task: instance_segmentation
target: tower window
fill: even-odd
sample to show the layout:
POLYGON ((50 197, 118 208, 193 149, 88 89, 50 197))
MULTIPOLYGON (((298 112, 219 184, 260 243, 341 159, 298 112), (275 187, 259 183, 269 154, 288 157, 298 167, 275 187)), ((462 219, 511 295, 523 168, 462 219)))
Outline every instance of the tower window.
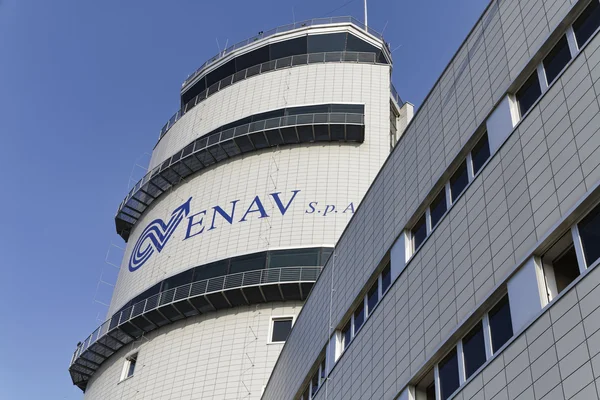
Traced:
POLYGON ((293 317, 285 317, 283 318, 273 318, 272 322, 271 343, 280 343, 286 341, 292 328, 293 321, 293 317))
POLYGON ((135 371, 137 361, 138 353, 136 353, 126 357, 121 376, 121 381, 122 381, 129 378, 133 376, 135 371))

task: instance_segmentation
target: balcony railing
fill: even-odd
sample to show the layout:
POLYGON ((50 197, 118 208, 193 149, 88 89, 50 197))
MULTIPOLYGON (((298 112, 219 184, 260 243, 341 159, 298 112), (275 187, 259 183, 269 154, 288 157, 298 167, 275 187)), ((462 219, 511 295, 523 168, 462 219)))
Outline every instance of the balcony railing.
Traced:
POLYGON ((262 39, 272 36, 276 34, 283 33, 294 30, 313 26, 326 25, 340 23, 350 23, 366 31, 372 35, 383 41, 383 35, 369 27, 365 27, 363 23, 350 16, 338 17, 319 18, 307 20, 281 26, 259 34, 237 43, 227 48, 208 60, 204 63, 186 79, 182 85, 184 87, 194 80, 197 76, 201 74, 206 67, 236 50, 262 39))
POLYGON ((279 268, 256 270, 216 277, 179 286, 159 293, 139 302, 116 313, 79 344, 72 357, 69 370, 74 383, 84 390, 89 379, 105 360, 121 348, 146 333, 177 320, 236 305, 285 300, 304 300, 321 271, 321 267, 285 267, 279 268), (275 287, 275 291, 266 291, 270 287, 275 287), (270 293, 276 293, 276 297, 272 297, 270 293))

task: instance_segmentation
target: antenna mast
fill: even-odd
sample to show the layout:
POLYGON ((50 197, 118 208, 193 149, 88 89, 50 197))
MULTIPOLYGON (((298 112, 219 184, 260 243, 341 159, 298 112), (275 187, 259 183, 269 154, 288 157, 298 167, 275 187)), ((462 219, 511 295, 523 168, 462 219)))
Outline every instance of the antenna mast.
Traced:
POLYGON ((367 8, 367 0, 364 0, 364 18, 365 30, 368 30, 368 25, 367 8))

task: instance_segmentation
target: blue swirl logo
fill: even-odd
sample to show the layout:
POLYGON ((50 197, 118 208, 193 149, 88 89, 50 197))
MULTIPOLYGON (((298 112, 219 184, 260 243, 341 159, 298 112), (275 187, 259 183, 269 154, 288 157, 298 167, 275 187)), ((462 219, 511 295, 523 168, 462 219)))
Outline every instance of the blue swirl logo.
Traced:
POLYGON ((160 253, 180 223, 190 212, 190 204, 192 196, 187 201, 173 211, 167 224, 161 219, 157 219, 151 222, 144 230, 136 243, 131 255, 129 263, 129 270, 133 272, 141 267, 152 255, 156 251, 160 253))

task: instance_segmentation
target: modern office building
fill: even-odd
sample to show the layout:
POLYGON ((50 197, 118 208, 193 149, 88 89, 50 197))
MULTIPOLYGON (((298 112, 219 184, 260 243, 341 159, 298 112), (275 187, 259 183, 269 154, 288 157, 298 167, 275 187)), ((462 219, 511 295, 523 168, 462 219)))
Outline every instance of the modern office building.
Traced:
POLYGON ((600 387, 600 108, 600 4, 598 0, 492 0, 422 104, 369 189, 320 274, 288 337, 261 399, 268 400, 400 399, 404 400, 599 399, 600 387))
POLYGON ((106 321, 77 346, 69 369, 73 382, 85 392, 85 399, 259 399, 295 319, 337 241, 412 116, 412 105, 402 103, 391 84, 392 56, 382 36, 350 18, 329 18, 301 22, 269 31, 226 49, 201 67, 185 81, 181 90, 181 108, 162 129, 145 176, 133 187, 117 210, 116 229, 127 245, 106 321))

